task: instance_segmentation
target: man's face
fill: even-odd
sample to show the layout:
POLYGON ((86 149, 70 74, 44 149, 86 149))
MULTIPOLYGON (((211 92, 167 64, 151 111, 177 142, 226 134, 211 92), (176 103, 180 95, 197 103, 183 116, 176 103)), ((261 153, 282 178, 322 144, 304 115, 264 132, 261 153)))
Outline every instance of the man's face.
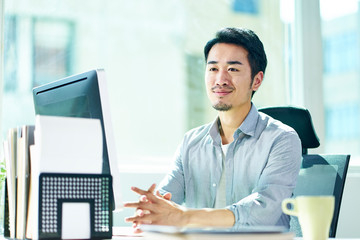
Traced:
POLYGON ((259 72, 254 78, 252 83, 251 74, 251 68, 247 58, 248 52, 243 48, 234 44, 218 43, 212 47, 208 55, 205 79, 207 89, 207 93, 212 105, 216 110, 223 111, 242 109, 242 107, 248 107, 251 101, 252 90, 256 91, 261 84, 263 76, 263 72, 259 72))

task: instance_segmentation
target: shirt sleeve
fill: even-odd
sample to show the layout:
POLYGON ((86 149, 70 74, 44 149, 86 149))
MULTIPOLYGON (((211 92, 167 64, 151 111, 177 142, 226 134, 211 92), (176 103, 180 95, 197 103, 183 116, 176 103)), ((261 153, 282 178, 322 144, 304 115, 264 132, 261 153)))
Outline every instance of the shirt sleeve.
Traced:
POLYGON ((301 144, 300 140, 295 131, 285 132, 277 137, 273 142, 267 163, 265 166, 256 186, 250 195, 227 207, 227 209, 231 210, 235 217, 235 223, 234 227, 247 225, 273 225, 279 221, 281 217, 287 217, 282 213, 281 204, 283 199, 291 197, 295 187, 300 168, 302 155, 301 144))
POLYGON ((182 204, 184 202, 185 196, 185 182, 183 169, 182 158, 181 150, 183 145, 181 144, 178 148, 175 154, 175 160, 174 162, 171 170, 160 183, 159 186, 159 191, 162 195, 168 192, 169 192, 173 195, 172 196, 171 200, 174 202, 178 204, 182 204))

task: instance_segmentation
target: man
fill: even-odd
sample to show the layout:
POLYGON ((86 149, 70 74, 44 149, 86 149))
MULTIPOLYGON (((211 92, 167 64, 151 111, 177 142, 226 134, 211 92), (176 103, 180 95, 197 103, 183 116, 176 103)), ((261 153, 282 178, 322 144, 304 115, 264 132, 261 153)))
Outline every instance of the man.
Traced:
POLYGON ((281 212, 281 200, 291 197, 300 168, 301 156, 301 145, 299 137, 293 129, 258 111, 251 101, 253 95, 259 88, 263 80, 267 61, 263 45, 255 33, 250 30, 234 28, 227 28, 219 31, 214 39, 210 40, 206 45, 204 49, 206 63, 205 81, 208 95, 213 107, 218 111, 218 118, 212 123, 190 130, 185 136, 177 152, 173 169, 160 184, 159 189, 154 195, 155 184, 146 191, 133 187, 132 190, 141 195, 139 202, 125 204, 125 207, 132 207, 137 209, 137 213, 134 217, 130 217, 125 220, 134 223, 134 227, 142 223, 151 224, 184 226, 188 225, 207 226, 225 226, 278 225, 289 227, 289 217, 281 212))

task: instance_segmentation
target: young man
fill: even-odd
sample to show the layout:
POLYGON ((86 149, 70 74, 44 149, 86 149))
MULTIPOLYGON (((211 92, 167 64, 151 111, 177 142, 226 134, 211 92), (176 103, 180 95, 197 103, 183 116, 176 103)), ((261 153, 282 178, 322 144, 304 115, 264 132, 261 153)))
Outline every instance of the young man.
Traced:
POLYGON ((154 195, 155 184, 146 191, 134 187, 132 190, 141 195, 139 202, 125 204, 125 207, 132 207, 137 209, 135 217, 128 217, 125 221, 134 222, 134 226, 142 223, 151 224, 184 226, 188 225, 207 226, 281 225, 289 228, 289 217, 281 212, 281 200, 292 196, 300 168, 301 158, 301 143, 299 137, 293 129, 258 111, 251 101, 254 92, 259 89, 263 80, 267 61, 263 45, 255 33, 250 30, 234 28, 227 28, 219 31, 214 39, 210 40, 206 45, 204 49, 206 63, 205 81, 207 89, 207 93, 212 105, 218 112, 218 117, 214 122, 191 130, 186 134, 177 152, 173 169, 160 184, 159 189, 154 195))

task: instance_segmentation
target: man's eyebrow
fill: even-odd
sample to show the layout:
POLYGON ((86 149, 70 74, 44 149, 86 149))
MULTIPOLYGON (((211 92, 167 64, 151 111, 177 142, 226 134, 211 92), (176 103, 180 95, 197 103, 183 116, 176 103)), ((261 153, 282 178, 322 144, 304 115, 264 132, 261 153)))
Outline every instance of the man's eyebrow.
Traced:
MULTIPOLYGON (((228 65, 232 65, 236 64, 243 65, 240 61, 228 61, 227 63, 228 65)), ((207 64, 218 64, 218 61, 208 61, 207 64)))
POLYGON ((240 61, 228 61, 227 64, 232 65, 236 64, 243 65, 240 61))

